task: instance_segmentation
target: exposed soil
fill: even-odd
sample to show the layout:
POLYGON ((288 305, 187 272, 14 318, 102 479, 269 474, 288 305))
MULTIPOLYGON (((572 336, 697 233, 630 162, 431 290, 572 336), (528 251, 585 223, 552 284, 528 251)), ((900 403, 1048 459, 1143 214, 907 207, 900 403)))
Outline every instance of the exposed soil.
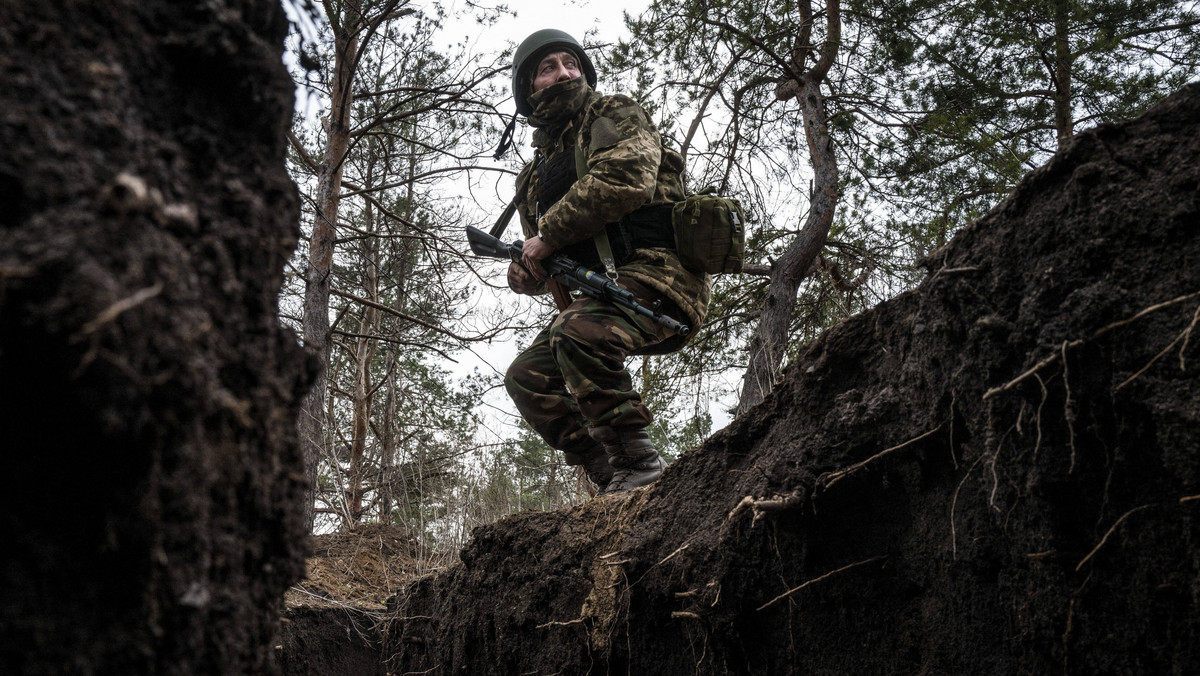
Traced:
POLYGON ((286 592, 281 637, 276 649, 277 662, 286 674, 320 676, 326 674, 349 673, 363 675, 386 673, 383 663, 382 629, 387 619, 386 600, 414 580, 427 556, 417 541, 401 529, 379 525, 361 525, 350 532, 314 536, 312 555, 307 559, 306 577, 286 592))
POLYGON ((7 546, 0 564, 0 672, 7 674, 223 674, 271 672, 282 595, 303 574, 302 461, 296 444, 295 413, 315 367, 275 316, 284 263, 298 241, 299 201, 283 160, 294 89, 280 59, 287 21, 278 0, 215 0, 199 3, 150 0, 24 2, 0 0, 0 353, 0 445, 3 449, 5 503, 0 522, 7 546))

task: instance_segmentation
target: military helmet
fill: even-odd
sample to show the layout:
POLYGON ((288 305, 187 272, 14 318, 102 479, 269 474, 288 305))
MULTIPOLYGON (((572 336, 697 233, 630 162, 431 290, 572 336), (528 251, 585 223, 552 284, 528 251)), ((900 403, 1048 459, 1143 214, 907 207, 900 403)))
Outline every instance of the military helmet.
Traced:
POLYGON ((563 31, 555 29, 542 29, 528 36, 518 47, 514 55, 512 71, 512 91, 518 113, 527 116, 533 111, 527 100, 532 85, 529 76, 530 67, 536 65, 534 61, 553 51, 570 51, 576 55, 580 63, 581 70, 589 85, 595 87, 597 79, 595 69, 582 46, 570 35, 563 31))

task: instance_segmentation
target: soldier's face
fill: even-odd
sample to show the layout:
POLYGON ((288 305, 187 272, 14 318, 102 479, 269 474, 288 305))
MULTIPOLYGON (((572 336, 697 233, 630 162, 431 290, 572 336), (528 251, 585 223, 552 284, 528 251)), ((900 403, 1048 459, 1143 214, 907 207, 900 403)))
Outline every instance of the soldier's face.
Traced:
POLYGON ((537 92, 558 82, 570 80, 582 77, 578 61, 574 54, 568 51, 561 51, 548 54, 541 59, 534 73, 533 86, 533 91, 537 92))

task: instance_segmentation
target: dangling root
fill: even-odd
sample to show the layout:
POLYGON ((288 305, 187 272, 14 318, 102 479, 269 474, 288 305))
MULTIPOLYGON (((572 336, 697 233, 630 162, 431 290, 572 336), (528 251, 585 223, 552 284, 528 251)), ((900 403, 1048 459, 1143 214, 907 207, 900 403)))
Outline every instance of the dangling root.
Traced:
POLYGON ((1064 405, 1064 420, 1066 421, 1069 435, 1070 459, 1068 474, 1073 474, 1076 463, 1076 452, 1074 422, 1076 417, 1074 412, 1071 407, 1071 392, 1069 382, 1066 349, 1066 343, 1064 343, 1062 350, 1063 374, 1063 384, 1065 392, 1064 405))
POLYGON ((1154 504, 1149 504, 1137 507, 1127 512, 1117 519, 1115 523, 1112 525, 1092 551, 1076 566, 1075 571, 1079 572, 1086 563, 1102 548, 1109 538, 1126 518, 1137 512, 1150 508, 1154 504))
POLYGON ((1198 306, 1191 323, 1184 333, 1185 337, 1183 345, 1180 350, 1180 371, 1186 371, 1185 360, 1184 355, 1188 347, 1190 336, 1192 331, 1200 320, 1200 306, 1198 306))

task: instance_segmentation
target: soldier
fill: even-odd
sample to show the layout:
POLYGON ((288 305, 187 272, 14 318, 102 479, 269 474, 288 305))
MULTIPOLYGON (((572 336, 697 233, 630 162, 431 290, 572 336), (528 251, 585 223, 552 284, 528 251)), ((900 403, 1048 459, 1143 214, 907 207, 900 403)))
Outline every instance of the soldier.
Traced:
MULTIPOLYGON (((515 292, 532 295, 546 293, 548 282, 540 261, 559 250, 599 271, 603 270, 647 307, 661 301, 663 312, 698 329, 708 308, 711 282, 708 274, 687 271, 676 254, 670 216, 672 203, 684 199, 681 155, 665 147, 646 111, 626 95, 603 95, 595 91, 596 71, 580 44, 565 32, 549 29, 536 32, 521 43, 514 56, 512 89, 518 113, 533 127, 534 158, 517 177, 515 201, 524 232, 523 264, 510 263, 507 282, 515 292)), ((679 349, 686 340, 648 319, 609 303, 585 297, 572 299, 561 290, 555 295, 562 312, 509 367, 504 384, 521 414, 550 445, 563 451, 568 465, 582 465, 591 481, 607 494, 654 482, 666 466, 645 431, 653 419, 624 364, 628 355, 666 353, 679 349)))

